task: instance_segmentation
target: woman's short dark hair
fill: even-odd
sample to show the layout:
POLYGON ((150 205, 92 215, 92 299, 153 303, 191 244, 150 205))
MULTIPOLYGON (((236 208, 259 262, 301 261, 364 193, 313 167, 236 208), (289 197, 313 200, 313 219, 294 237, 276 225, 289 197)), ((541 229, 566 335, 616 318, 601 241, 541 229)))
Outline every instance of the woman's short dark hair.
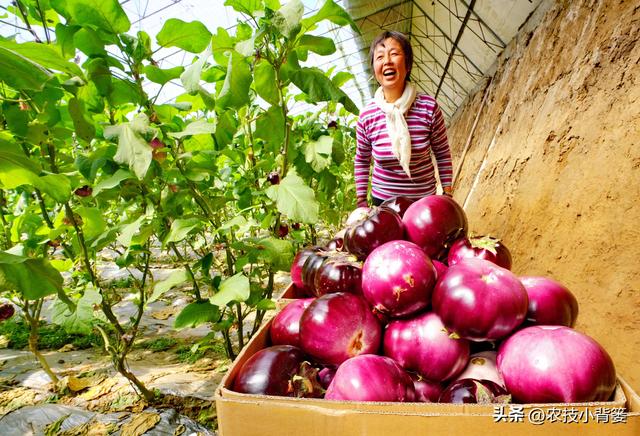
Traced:
POLYGON ((376 47, 386 39, 391 38, 397 41, 401 46, 403 50, 405 58, 405 64, 407 72, 407 81, 409 78, 413 63, 413 52, 411 44, 408 37, 404 34, 397 31, 388 30, 381 33, 374 39, 370 47, 369 58, 371 67, 373 68, 374 54, 376 47))

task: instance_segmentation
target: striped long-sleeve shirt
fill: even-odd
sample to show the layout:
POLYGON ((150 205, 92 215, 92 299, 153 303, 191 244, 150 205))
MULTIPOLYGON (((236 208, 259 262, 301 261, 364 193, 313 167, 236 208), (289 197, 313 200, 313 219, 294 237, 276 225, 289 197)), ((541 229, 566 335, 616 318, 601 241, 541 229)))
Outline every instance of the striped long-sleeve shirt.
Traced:
POLYGON ((430 154, 432 150, 437 164, 440 181, 443 187, 451 187, 452 173, 451 157, 444 120, 442 113, 434 98, 424 94, 419 93, 409 111, 405 116, 409 129, 412 145, 412 151, 410 165, 410 178, 403 170, 399 162, 393 155, 385 121, 385 115, 375 102, 370 102, 361 113, 356 126, 357 144, 354 169, 357 197, 359 201, 366 200, 371 160, 373 156, 373 170, 371 180, 372 196, 383 200, 400 195, 416 198, 436 193, 436 178, 430 154))

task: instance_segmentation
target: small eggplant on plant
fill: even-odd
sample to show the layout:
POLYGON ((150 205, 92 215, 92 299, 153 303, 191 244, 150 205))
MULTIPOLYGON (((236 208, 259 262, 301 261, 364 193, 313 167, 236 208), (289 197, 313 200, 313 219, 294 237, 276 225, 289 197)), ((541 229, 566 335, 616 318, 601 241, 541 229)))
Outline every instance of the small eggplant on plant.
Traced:
POLYGON ((74 194, 80 197, 86 197, 91 196, 93 191, 91 187, 87 185, 77 188, 74 192, 74 194))
POLYGON ((167 156, 167 152, 162 150, 167 146, 158 138, 153 138, 149 143, 149 144, 153 150, 152 153, 152 158, 161 164, 166 160, 167 156))
POLYGON ((13 305, 9 303, 5 303, 0 305, 0 322, 9 319, 14 315, 15 311, 15 309, 13 305))

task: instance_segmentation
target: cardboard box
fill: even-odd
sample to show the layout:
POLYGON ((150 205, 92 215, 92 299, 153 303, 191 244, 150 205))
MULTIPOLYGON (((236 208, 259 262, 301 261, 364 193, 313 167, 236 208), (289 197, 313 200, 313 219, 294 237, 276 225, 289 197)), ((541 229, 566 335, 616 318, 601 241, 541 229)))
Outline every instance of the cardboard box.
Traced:
POLYGON ((264 436, 277 435, 328 436, 347 435, 351 436, 436 435, 477 435, 484 434, 517 436, 544 435, 579 435, 640 436, 640 398, 621 377, 612 401, 591 403, 504 405, 502 409, 496 405, 463 405, 428 403, 348 402, 242 394, 229 390, 240 368, 248 358, 268 345, 271 320, 266 321, 258 332, 236 359, 216 390, 215 396, 220 436, 264 436))
POLYGON ((307 296, 303 296, 294 286, 292 281, 285 289, 282 295, 275 301, 276 310, 279 311, 293 300, 303 298, 308 298, 307 296))

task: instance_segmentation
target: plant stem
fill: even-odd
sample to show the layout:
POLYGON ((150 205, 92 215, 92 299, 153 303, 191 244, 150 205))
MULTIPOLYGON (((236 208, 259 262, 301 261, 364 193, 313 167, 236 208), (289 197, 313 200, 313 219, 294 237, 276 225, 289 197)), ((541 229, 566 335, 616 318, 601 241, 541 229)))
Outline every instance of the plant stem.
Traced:
MULTIPOLYGON (((271 299, 273 295, 274 285, 274 273, 272 269, 269 269, 267 286, 265 294, 265 299, 271 299)), ((257 310, 255 319, 253 327, 250 336, 252 337, 258 330, 266 313, 266 310, 257 310)))
POLYGON ((225 329, 220 333, 222 333, 225 343, 225 348, 227 355, 229 359, 233 360, 237 357, 235 352, 234 352, 232 344, 230 338, 229 329, 225 329))
MULTIPOLYGON (((40 190, 36 188, 34 191, 40 207, 41 213, 47 225, 51 229, 55 228, 48 214, 45 203, 40 190)), ((71 259, 75 259, 75 254, 72 247, 65 243, 62 243, 63 250, 66 256, 71 259)))
POLYGON ((42 21, 42 26, 44 30, 47 43, 51 43, 48 26, 47 25, 45 15, 40 4, 40 0, 35 0, 36 4, 36 6, 40 15, 41 23, 42 21))
POLYGON ((112 347, 112 359, 117 370, 129 380, 138 390, 147 402, 153 402, 155 398, 155 394, 151 391, 131 372, 126 368, 126 357, 132 346, 137 336, 139 327, 144 311, 144 306, 146 302, 146 295, 145 291, 146 283, 149 272, 149 268, 151 255, 150 248, 150 242, 148 241, 146 246, 145 263, 142 280, 139 284, 139 298, 136 317, 130 329, 128 337, 121 337, 123 345, 122 350, 116 350, 112 347))
POLYGON ((2 221, 3 229, 4 245, 5 249, 9 249, 11 245, 11 237, 10 232, 9 225, 5 217, 4 210, 4 205, 6 200, 4 196, 4 191, 0 188, 0 220, 2 221))
POLYGON ((21 0, 16 0, 15 3, 18 8, 21 15, 29 32, 33 35, 36 42, 42 42, 35 31, 31 26, 29 22, 28 17, 25 10, 24 11, 24 7, 22 4, 21 0))
POLYGON ((244 339, 243 334, 244 336, 243 329, 244 331, 243 321, 244 319, 242 313, 242 309, 241 305, 238 301, 235 306, 236 306, 237 326, 238 332, 237 337, 238 335, 238 339, 239 349, 242 349, 244 346, 244 339))
MULTIPOLYGON (((187 178, 185 174, 184 168, 178 160, 176 155, 174 153, 174 157, 176 164, 176 166, 186 181, 189 188, 194 197, 196 203, 206 215, 209 222, 217 229, 220 227, 219 223, 214 219, 215 215, 212 208, 207 201, 201 194, 199 190, 192 181, 187 178)), ((227 259, 228 275, 231 276, 235 273, 234 265, 235 261, 233 255, 229 246, 229 242, 227 238, 223 236, 223 242, 227 259)))
POLYGON ((44 357, 40 352, 38 348, 39 324, 40 313, 44 299, 40 299, 36 300, 35 307, 31 308, 28 300, 25 301, 23 307, 23 314, 29 325, 29 336, 28 340, 29 348, 32 353, 36 358, 42 368, 49 377, 55 386, 59 383, 59 379, 53 371, 44 357), (33 313, 30 312, 32 309, 33 313))
POLYGON ((284 120, 284 143, 282 171, 282 179, 286 176, 288 168, 288 152, 290 136, 290 125, 288 121, 288 109, 284 93, 284 86, 281 80, 280 71, 280 65, 275 66, 277 84, 280 100, 280 104, 283 112, 284 120))
POLYGON ((201 293, 194 273, 191 268, 188 262, 184 257, 179 251, 175 243, 171 242, 169 245, 176 256, 181 263, 182 263, 191 279, 194 287, 194 293, 197 300, 201 302, 202 298, 201 293))

